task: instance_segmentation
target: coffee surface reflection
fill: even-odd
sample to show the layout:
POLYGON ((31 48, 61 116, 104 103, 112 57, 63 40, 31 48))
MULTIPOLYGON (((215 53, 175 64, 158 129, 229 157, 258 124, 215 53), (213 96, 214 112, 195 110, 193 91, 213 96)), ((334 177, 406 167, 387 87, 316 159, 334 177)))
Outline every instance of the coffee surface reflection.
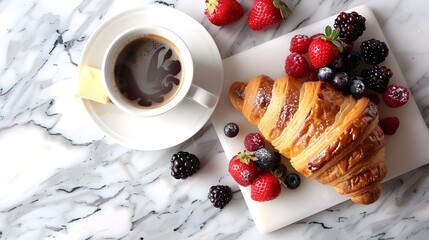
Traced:
POLYGON ((114 70, 116 85, 121 93, 132 102, 142 107, 155 108, 164 105, 174 97, 181 85, 183 72, 179 56, 174 46, 165 39, 158 36, 150 35, 145 35, 131 41, 121 50, 115 63, 115 70, 114 70))

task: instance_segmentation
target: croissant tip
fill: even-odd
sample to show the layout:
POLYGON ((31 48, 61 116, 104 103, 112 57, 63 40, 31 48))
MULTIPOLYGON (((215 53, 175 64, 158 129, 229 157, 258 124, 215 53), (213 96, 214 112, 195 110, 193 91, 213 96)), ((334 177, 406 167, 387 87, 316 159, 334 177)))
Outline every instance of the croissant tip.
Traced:
POLYGON ((240 82, 233 82, 230 87, 229 92, 229 97, 232 104, 237 110, 241 111, 242 109, 245 96, 245 95, 244 91, 247 84, 248 83, 240 82))
POLYGON ((364 205, 369 205, 375 202, 380 198, 381 194, 381 187, 379 183, 375 185, 373 189, 371 189, 361 194, 351 197, 351 200, 356 203, 364 205))

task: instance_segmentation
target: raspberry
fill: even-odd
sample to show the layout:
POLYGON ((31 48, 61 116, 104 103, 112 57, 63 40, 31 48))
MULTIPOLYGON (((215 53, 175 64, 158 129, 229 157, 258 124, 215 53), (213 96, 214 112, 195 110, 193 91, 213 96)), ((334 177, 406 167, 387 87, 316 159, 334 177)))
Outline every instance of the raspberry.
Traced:
POLYGON ((334 21, 334 28, 339 29, 340 29, 340 37, 344 42, 351 43, 359 38, 363 33, 366 29, 365 23, 366 19, 354 11, 350 13, 342 12, 338 15, 334 21))
POLYGON ((304 54, 308 52, 308 48, 311 41, 310 37, 306 36, 308 35, 299 34, 297 35, 296 35, 291 39, 290 46, 290 52, 301 53, 299 54, 304 54))
POLYGON ((178 153, 174 154, 173 155, 170 161, 171 161, 171 174, 174 178, 179 179, 185 179, 190 176, 191 176, 195 173, 200 169, 200 162, 198 158, 193 154, 187 152, 179 151, 178 153))
POLYGON ((385 135, 394 135, 399 127, 399 123, 400 123, 399 119, 396 117, 386 117, 379 122, 379 124, 383 131, 385 135))
POLYGON ((386 91, 382 96, 382 97, 385 102, 389 107, 396 108, 404 105, 408 102, 409 98, 409 92, 407 88, 399 84, 394 84, 390 86, 389 86, 386 91))
POLYGON ((361 51, 361 55, 364 61, 369 64, 374 65, 376 65, 383 62, 388 55, 389 53, 389 49, 385 43, 381 41, 374 39, 369 39, 369 40, 362 42, 360 47, 361 51))
POLYGON ((379 93, 382 93, 386 91, 389 81, 393 74, 392 71, 384 66, 378 67, 379 66, 374 66, 369 69, 366 69, 362 70, 362 74, 361 74, 364 80, 365 85, 379 93))
POLYGON ((209 199, 212 203, 214 207, 222 209, 223 208, 231 201, 232 197, 232 191, 230 187, 225 185, 214 185, 216 186, 211 186, 209 190, 208 197, 209 199))
POLYGON ((246 149, 249 151, 256 151, 261 148, 265 146, 265 141, 263 137, 260 133, 251 133, 247 134, 244 140, 244 144, 246 149))
POLYGON ((301 78, 308 76, 309 72, 310 72, 310 68, 309 64, 306 59, 302 54, 296 53, 292 53, 286 58, 285 65, 285 72, 292 77, 301 78))

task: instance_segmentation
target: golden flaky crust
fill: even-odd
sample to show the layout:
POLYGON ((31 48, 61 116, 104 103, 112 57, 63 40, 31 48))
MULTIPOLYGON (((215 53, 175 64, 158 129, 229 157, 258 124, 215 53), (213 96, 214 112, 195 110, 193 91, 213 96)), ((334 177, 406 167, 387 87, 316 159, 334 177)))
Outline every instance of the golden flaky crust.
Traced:
POLYGON ((345 96, 329 84, 321 81, 303 83, 294 78, 287 76, 274 80, 264 75, 259 75, 246 83, 236 82, 231 85, 229 95, 231 102, 236 109, 243 113, 249 122, 257 126, 266 139, 283 155, 290 159, 292 166, 300 173, 306 177, 315 179, 324 184, 329 184, 341 194, 349 196, 353 202, 364 204, 369 204, 374 202, 379 198, 381 191, 380 185, 387 172, 384 157, 385 148, 384 135, 378 124, 378 107, 366 98, 356 100, 350 96, 345 96))

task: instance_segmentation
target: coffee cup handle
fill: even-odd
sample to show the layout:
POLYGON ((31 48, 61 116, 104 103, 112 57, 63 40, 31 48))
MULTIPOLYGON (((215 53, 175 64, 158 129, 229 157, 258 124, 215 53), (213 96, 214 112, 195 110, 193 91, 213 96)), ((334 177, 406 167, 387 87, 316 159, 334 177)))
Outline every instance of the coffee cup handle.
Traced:
POLYGON ((188 98, 199 104, 204 107, 210 109, 214 107, 218 98, 215 95, 208 91, 194 84, 192 84, 186 96, 188 98))

